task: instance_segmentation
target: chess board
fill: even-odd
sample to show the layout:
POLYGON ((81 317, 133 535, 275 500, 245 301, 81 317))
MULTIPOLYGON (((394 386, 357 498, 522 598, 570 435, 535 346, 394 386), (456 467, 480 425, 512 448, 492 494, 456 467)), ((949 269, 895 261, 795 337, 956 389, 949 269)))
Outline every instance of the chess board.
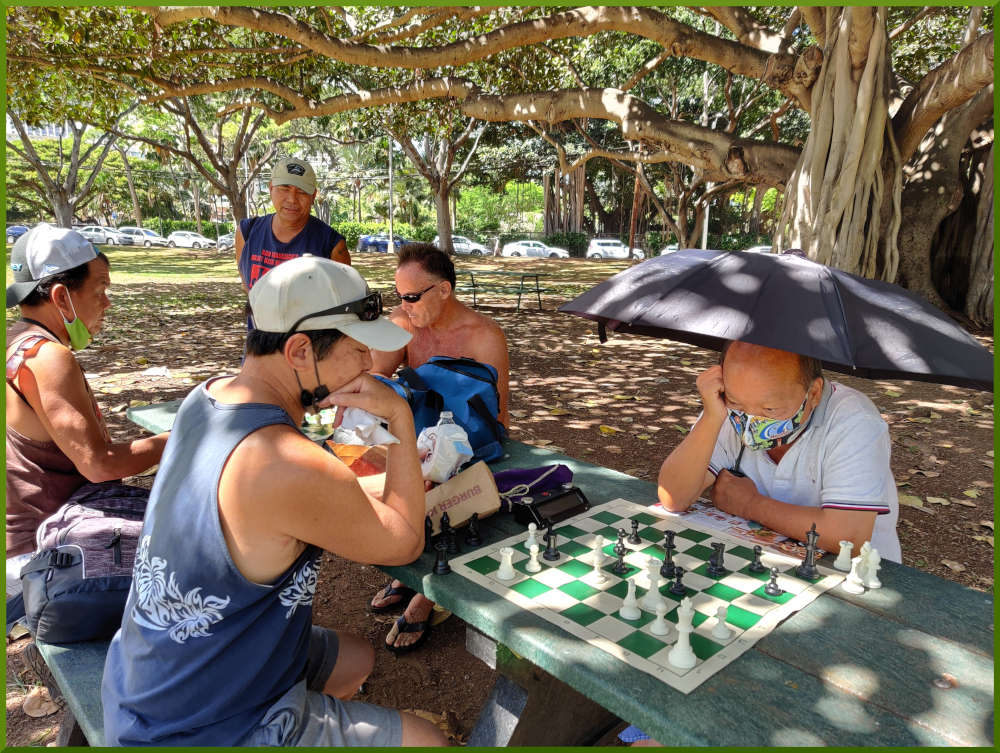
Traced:
MULTIPOLYGON (((751 573, 747 569, 753 558, 753 545, 719 531, 698 528, 679 518, 661 518, 639 505, 620 498, 563 521, 554 528, 560 559, 550 562, 539 556, 542 571, 533 574, 524 569, 530 558, 524 544, 526 532, 450 560, 452 570, 525 609, 530 610, 581 639, 686 694, 743 653, 779 623, 843 580, 843 574, 819 566, 816 580, 804 580, 793 572, 802 560, 765 549, 760 560, 767 569, 778 567, 777 583, 785 592, 775 597, 764 592, 771 573, 751 573), (677 607, 683 597, 669 592, 671 581, 662 580, 659 590, 669 603, 667 618, 672 630, 666 635, 654 635, 649 628, 657 616, 645 610, 633 621, 617 614, 628 587, 627 578, 633 578, 640 601, 650 586, 647 564, 651 556, 662 562, 664 533, 669 527, 676 532, 673 561, 685 570, 682 583, 695 611, 690 641, 698 663, 691 669, 677 669, 666 658, 677 638, 677 607), (621 576, 610 569, 617 559, 613 552, 620 528, 631 533, 631 520, 638 521, 641 544, 631 545, 624 559, 629 569, 621 576), (713 542, 725 542, 725 573, 715 578, 706 573, 713 542), (504 581, 497 577, 503 547, 514 548, 515 579, 504 581), (733 634, 722 641, 712 636, 718 606, 728 605, 726 622, 733 634), (593 550, 597 536, 601 540, 603 582, 594 573, 593 550)), ((540 548, 544 550, 543 531, 538 532, 540 548)))

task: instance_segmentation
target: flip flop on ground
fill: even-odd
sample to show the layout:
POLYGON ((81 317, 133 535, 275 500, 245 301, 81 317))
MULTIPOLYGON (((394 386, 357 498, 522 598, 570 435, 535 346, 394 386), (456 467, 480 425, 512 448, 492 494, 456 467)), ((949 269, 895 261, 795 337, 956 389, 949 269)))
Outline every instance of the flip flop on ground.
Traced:
POLYGON ((390 581, 384 587, 372 600, 378 599, 383 601, 397 595, 399 598, 386 604, 378 606, 370 605, 371 612, 375 614, 382 614, 397 611, 402 608, 405 609, 409 602, 416 593, 416 591, 401 584, 398 586, 393 586, 394 581, 390 581))

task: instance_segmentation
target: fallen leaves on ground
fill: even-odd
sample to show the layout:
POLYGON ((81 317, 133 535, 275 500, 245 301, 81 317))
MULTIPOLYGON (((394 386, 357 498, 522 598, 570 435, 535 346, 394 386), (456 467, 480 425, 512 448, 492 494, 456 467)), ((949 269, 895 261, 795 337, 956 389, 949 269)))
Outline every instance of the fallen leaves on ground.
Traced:
POLYGON ((26 696, 22 706, 23 712, 28 716, 37 718, 48 716, 55 713, 60 709, 59 705, 50 698, 48 689, 43 686, 36 686, 30 690, 26 696))
POLYGON ((961 563, 957 562, 953 560, 946 559, 942 559, 940 564, 943 564, 954 572, 958 573, 965 571, 966 567, 961 563))
POLYGON ((437 727, 452 740, 460 744, 464 744, 467 736, 460 733, 458 729, 458 721, 451 712, 439 714, 435 714, 429 711, 417 709, 405 709, 404 711, 432 723, 437 727))

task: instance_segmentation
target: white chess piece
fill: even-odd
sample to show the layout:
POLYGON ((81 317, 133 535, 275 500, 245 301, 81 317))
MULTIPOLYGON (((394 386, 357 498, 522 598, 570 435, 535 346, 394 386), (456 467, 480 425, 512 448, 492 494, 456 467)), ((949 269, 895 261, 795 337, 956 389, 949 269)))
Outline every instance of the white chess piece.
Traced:
POLYGON ((842 588, 847 592, 853 594, 862 594, 865 590, 861 576, 862 566, 862 554, 851 559, 852 566, 850 572, 842 584, 842 588))
POLYGON ((877 575, 877 571, 880 567, 881 558, 877 549, 871 548, 866 561, 862 563, 863 567, 861 573, 862 585, 872 589, 881 588, 882 584, 877 575))
POLYGON ((504 547, 499 550, 501 557, 501 563, 497 573, 497 578, 505 581, 514 580, 517 576, 517 571, 513 569, 512 561, 514 550, 510 547, 504 547))
POLYGON ((639 609, 635 591, 635 581, 629 578, 628 583, 628 590, 626 596, 621 605, 619 613, 623 619, 634 620, 641 617, 641 610, 639 609))
POLYGON ((839 541, 840 551, 833 565, 835 569, 845 572, 849 572, 851 568, 851 555, 853 547, 853 542, 845 540, 839 541))
POLYGON ((539 546, 537 543, 530 546, 530 558, 525 566, 525 570, 532 573, 540 572, 543 569, 538 560, 539 546))
POLYGON ((592 557, 593 569, 593 577, 596 582, 602 583, 606 581, 608 577, 602 568, 604 558, 601 547, 602 543, 602 539, 596 538, 593 547, 592 557))
POLYGON ((528 533, 525 542, 525 547, 530 550, 531 546, 538 544, 537 537, 536 539, 537 526, 534 522, 530 522, 527 527, 528 533))
POLYGON ((692 625, 694 611, 689 597, 684 597, 678 609, 678 621, 677 625, 678 635, 676 643, 669 653, 667 658, 670 664, 680 669, 690 669, 696 665, 697 660, 690 643, 690 634, 693 629, 692 625))
POLYGON ((732 630, 727 626, 726 621, 728 606, 724 605, 720 605, 716 613, 717 621, 712 630, 711 635, 718 640, 724 641, 729 639, 732 635, 732 630))
POLYGON ((659 571, 659 560, 653 557, 650 557, 647 564, 647 568, 650 586, 647 592, 640 601, 640 607, 649 612, 656 612, 660 603, 666 602, 659 590, 661 578, 659 571))
POLYGON ((668 603, 664 600, 656 607, 656 619, 650 625, 650 632, 655 635, 661 636, 670 635, 672 628, 665 618, 669 608, 668 603))

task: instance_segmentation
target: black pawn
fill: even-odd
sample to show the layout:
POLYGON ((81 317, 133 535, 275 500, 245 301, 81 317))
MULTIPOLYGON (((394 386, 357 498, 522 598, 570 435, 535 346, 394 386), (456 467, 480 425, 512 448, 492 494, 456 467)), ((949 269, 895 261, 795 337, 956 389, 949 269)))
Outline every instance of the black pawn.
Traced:
POLYGON ((725 544, 722 542, 713 542, 711 545, 714 551, 709 560, 706 570, 707 574, 712 577, 719 577, 726 574, 727 572, 724 566, 724 554, 725 544))
POLYGON ((684 596, 686 593, 686 588, 683 584, 682 580, 685 570, 680 566, 675 566, 675 581, 670 585, 669 592, 675 595, 684 596))
POLYGON ((452 570, 447 560, 446 553, 447 546, 442 542, 438 542, 435 548, 437 553, 436 560, 434 565, 433 572, 436 575, 441 575, 451 573, 452 570))
POLYGON ((616 545, 615 553, 617 554, 617 560, 611 567, 612 572, 621 575, 625 574, 628 570, 628 566, 623 559, 626 551, 623 545, 621 551, 618 550, 616 545))
POLYGON ((627 539, 630 544, 637 545, 641 544, 642 540, 638 533, 639 522, 635 520, 631 520, 631 532, 627 539))
POLYGON ((756 544, 753 548, 754 555, 753 560, 747 568, 750 573, 761 573, 766 572, 766 568, 761 561, 762 547, 756 544))
POLYGON ((482 539, 479 532, 478 523, 478 513, 473 513, 469 521, 467 532, 466 531, 465 543, 470 546, 476 547, 482 545, 482 539))
POLYGON ((434 551, 433 534, 433 524, 430 515, 426 515, 424 523, 425 543, 424 551, 429 552, 434 551))
POLYGON ((773 566, 770 571, 770 580, 765 586, 764 590, 767 595, 774 596, 779 596, 785 591, 777 584, 778 568, 773 566))
POLYGON ((548 561, 554 561, 560 559, 560 552, 555 548, 556 534, 552 529, 552 525, 551 522, 545 535, 546 547, 542 555, 543 558, 548 561))

